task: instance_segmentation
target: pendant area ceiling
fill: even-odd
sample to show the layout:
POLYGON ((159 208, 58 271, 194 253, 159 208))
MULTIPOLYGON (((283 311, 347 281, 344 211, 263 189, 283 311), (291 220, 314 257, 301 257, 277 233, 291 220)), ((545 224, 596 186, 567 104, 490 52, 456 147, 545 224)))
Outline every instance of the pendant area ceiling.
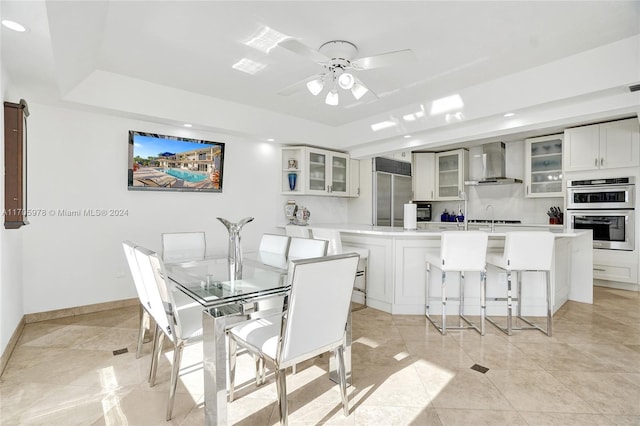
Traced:
POLYGON ((3 1, 0 9, 3 19, 13 19, 27 26, 30 34, 16 34, 2 28, 2 63, 12 83, 61 98, 92 73, 99 70, 234 103, 247 105, 335 127, 349 124, 412 104, 418 104, 455 93, 460 90, 637 35, 640 31, 640 3, 635 1, 504 2, 412 1, 339 2, 153 1, 45 1, 3 1), (378 97, 366 95, 358 101, 344 93, 338 106, 326 106, 323 95, 314 97, 305 89, 284 97, 280 92, 305 78, 322 72, 322 67, 313 61, 277 45, 266 52, 246 44, 269 28, 315 49, 332 40, 346 40, 358 46, 357 58, 410 48, 416 58, 413 63, 354 72, 378 97), (264 67, 252 75, 231 67, 244 59, 264 67))

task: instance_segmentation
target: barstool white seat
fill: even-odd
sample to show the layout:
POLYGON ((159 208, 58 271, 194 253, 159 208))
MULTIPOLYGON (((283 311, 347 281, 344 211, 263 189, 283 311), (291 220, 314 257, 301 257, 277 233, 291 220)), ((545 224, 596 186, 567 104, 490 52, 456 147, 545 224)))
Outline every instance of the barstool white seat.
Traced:
POLYGON ((483 336, 485 332, 484 320, 485 315, 486 267, 486 256, 488 241, 488 233, 480 231, 450 231, 442 233, 440 251, 426 254, 425 314, 428 320, 445 336, 447 329, 464 329, 473 328, 483 336), (480 272, 480 322, 479 326, 470 321, 464 313, 465 272, 480 272), (437 298, 429 296, 431 265, 441 270, 442 274, 441 296, 437 298), (460 276, 459 297, 451 298, 446 296, 446 272, 458 272, 460 276), (459 300, 459 326, 448 326, 446 322, 446 309, 448 300, 459 300), (439 300, 441 304, 441 324, 437 324, 430 314, 430 300, 439 300), (463 319, 467 325, 462 324, 463 319))
POLYGON ((359 310, 366 307, 368 261, 369 253, 369 249, 342 244, 341 236, 339 231, 331 229, 317 228, 313 228, 311 231, 313 238, 317 239, 328 240, 328 255, 336 255, 346 253, 355 253, 359 254, 360 258, 358 265, 356 276, 356 283, 360 282, 357 278, 362 277, 362 287, 354 286, 354 291, 362 294, 363 298, 363 306, 353 310, 359 310))
POLYGON ((493 298, 489 300, 507 301, 507 327, 502 327, 491 318, 486 319, 508 335, 512 336, 512 330, 535 329, 552 336, 552 310, 550 272, 552 264, 555 238, 552 233, 544 231, 521 231, 506 233, 504 249, 503 253, 488 253, 486 263, 506 271, 507 277, 507 298, 493 298), (546 330, 524 318, 521 311, 522 301, 521 297, 522 279, 522 272, 544 272, 546 280, 547 325, 546 330), (513 301, 517 302, 516 317, 529 326, 514 327, 512 317, 513 301), (516 298, 512 297, 512 275, 515 271, 517 278, 516 298))

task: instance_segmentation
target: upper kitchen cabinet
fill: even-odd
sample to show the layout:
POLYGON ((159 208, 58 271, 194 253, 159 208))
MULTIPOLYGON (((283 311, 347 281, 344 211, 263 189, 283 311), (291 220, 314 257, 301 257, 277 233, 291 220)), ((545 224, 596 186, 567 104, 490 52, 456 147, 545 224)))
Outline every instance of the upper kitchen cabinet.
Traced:
POLYGON ((640 163, 640 134, 638 118, 628 119, 592 125, 566 129, 564 135, 564 172, 603 169, 610 169, 628 167, 637 167, 640 163))
POLYGON ((426 201, 430 201, 435 199, 435 153, 412 153, 412 168, 413 200, 426 201))
POLYGON ((534 198, 547 197, 563 197, 562 180, 562 169, 563 165, 562 156, 563 134, 526 139, 525 158, 525 193, 526 197, 534 198))
POLYGON ((349 192, 349 197, 358 197, 360 194, 360 161, 358 160, 350 159, 350 163, 349 192))
POLYGON ((435 157, 436 173, 435 178, 436 200, 461 200, 464 189, 464 183, 468 175, 467 149, 458 149, 458 150, 436 153, 435 157))
POLYGON ((282 192, 287 194, 312 195, 349 196, 350 158, 348 154, 341 153, 309 147, 284 147, 282 151, 282 192))

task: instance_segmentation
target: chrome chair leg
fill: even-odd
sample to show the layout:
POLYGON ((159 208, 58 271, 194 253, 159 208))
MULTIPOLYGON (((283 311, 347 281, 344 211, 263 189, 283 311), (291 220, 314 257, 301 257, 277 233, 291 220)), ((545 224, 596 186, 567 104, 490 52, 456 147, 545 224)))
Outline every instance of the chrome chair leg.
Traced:
POLYGON ((276 378, 276 382, 278 401, 279 410, 280 418, 280 422, 282 426, 288 426, 288 409, 287 402, 286 379, 286 370, 284 369, 276 368, 275 374, 276 378))
POLYGON ((140 304, 140 324, 139 333, 136 352, 136 359, 140 358, 142 353, 142 349, 144 341, 145 332, 149 326, 149 316, 147 311, 140 304))
POLYGON ((151 367, 150 370, 149 379, 150 387, 154 387, 155 383, 157 369, 162 351, 164 340, 165 334, 159 328, 157 325, 156 328, 154 339, 151 367))
POLYGON ((229 402, 233 402, 234 398, 235 376, 236 371, 237 343, 233 338, 228 338, 229 346, 229 402))
POLYGON ((545 271, 546 279, 547 313, 547 330, 546 334, 550 337, 552 336, 552 313, 551 290, 550 271, 545 271))
POLYGON ((512 336, 512 272, 509 270, 507 270, 507 335, 512 336))
POLYGON ((183 348, 183 342, 174 347, 173 365, 172 368, 170 385, 169 396, 167 405, 166 418, 167 421, 171 420, 175 399, 175 395, 176 391, 183 348))
POLYGON ((443 271, 441 275, 442 279, 441 290, 441 301, 442 305, 441 318, 442 322, 441 323, 441 333, 446 336, 446 272, 443 271))
POLYGON ((349 414, 348 399, 346 388, 346 379, 344 357, 344 350, 342 346, 339 346, 335 351, 336 360, 338 361, 337 366, 339 378, 339 382, 340 390, 344 413, 347 418, 349 414))

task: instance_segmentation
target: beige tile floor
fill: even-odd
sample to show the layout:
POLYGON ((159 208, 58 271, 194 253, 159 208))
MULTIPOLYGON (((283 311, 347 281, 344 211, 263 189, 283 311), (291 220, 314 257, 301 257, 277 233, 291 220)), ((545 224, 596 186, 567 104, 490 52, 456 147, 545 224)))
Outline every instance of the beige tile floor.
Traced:
MULTIPOLYGON (((291 425, 324 424, 366 425, 574 425, 640 425, 640 293, 595 287, 595 304, 566 303, 554 318, 555 335, 550 338, 537 331, 522 331, 509 338, 488 324, 487 336, 481 337, 473 330, 451 332, 443 337, 421 316, 394 316, 369 308, 353 313, 353 385, 349 390, 351 415, 343 418, 338 388, 326 379, 327 356, 300 364, 297 375, 288 375, 290 419, 291 425), (477 363, 490 369, 484 375, 469 368, 477 363)), ((28 324, 0 380, 0 425, 203 425, 202 347, 196 343, 185 350, 173 421, 163 421, 168 387, 170 351, 159 367, 158 384, 152 389, 147 384, 150 344, 145 344, 145 356, 135 360, 137 308, 124 308, 104 312, 28 324), (115 357, 111 351, 126 347, 130 352, 115 357)), ((247 354, 239 357, 238 399, 230 404, 230 423, 248 425, 272 425, 278 423, 275 388, 271 374, 266 385, 256 389, 252 381, 253 363, 247 354)))

